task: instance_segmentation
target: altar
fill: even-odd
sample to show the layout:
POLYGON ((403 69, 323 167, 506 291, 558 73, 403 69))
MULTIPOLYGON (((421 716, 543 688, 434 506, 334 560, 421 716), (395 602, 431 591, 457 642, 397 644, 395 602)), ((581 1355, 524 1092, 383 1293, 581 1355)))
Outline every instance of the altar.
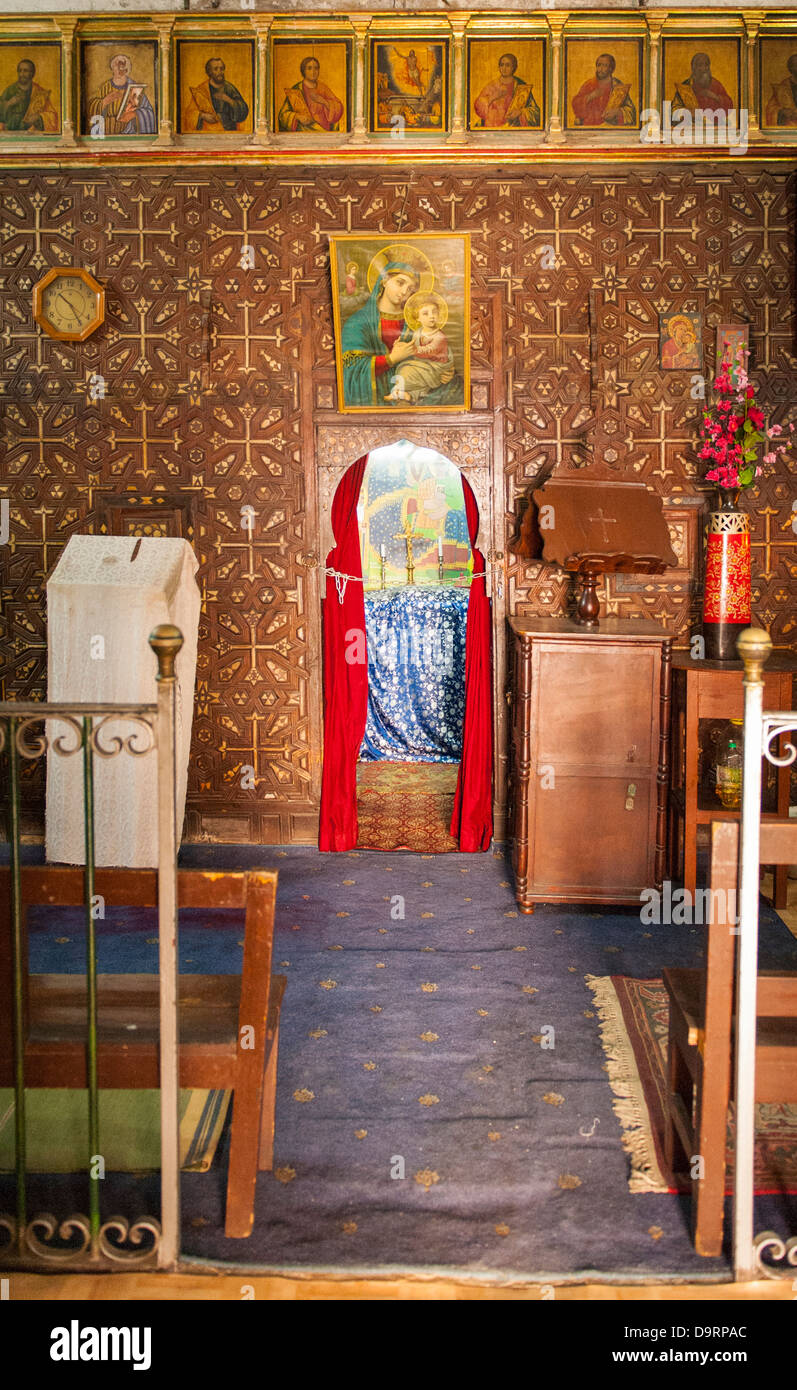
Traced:
POLYGON ((469 587, 412 584, 365 592, 364 598, 368 664, 368 699, 366 728, 359 755, 362 761, 460 762, 462 751, 462 734, 465 705, 465 655, 469 587))

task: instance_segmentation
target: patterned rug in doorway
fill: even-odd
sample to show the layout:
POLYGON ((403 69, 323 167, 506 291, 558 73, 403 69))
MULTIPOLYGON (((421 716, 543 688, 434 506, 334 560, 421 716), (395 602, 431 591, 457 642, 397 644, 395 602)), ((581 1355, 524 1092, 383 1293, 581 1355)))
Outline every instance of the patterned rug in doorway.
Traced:
POLYGON ((378 761, 359 763, 357 797, 359 832, 357 848, 382 851, 413 851, 426 854, 457 852, 457 841, 449 833, 459 764, 378 761))

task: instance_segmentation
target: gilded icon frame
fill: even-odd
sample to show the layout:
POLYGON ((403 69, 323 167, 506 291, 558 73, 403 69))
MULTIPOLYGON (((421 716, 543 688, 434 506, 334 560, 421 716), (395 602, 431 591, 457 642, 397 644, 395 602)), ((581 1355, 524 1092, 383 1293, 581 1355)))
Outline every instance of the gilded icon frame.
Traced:
POLYGON ((343 234, 329 238, 338 406, 340 413, 464 412, 470 410, 470 233, 420 233, 400 235, 343 234), (399 342, 416 347, 397 362, 386 361, 399 342), (385 322, 402 326, 389 344, 381 336, 385 322), (404 296, 398 313, 391 308, 404 296), (417 316, 425 309, 423 323, 417 316))
POLYGON ((396 41, 377 36, 370 40, 368 97, 369 133, 375 135, 390 135, 397 139, 416 136, 443 135, 448 133, 450 121, 449 100, 449 77, 450 41, 446 37, 434 35, 411 35, 398 41, 403 52, 399 51, 396 41), (409 62, 410 55, 415 57, 415 69, 420 75, 417 99, 412 93, 412 67, 409 62), (427 123, 422 123, 424 101, 429 106, 431 114, 427 123), (431 49, 437 50, 433 69, 428 54, 431 49), (440 121, 433 121, 432 116, 438 105, 439 96, 440 121), (406 64, 405 82, 398 70, 402 63, 406 64), (392 49, 398 58, 392 63, 388 53, 392 49), (417 60, 416 49, 422 52, 421 64, 417 60), (428 80, 428 87, 423 92, 423 83, 428 80), (439 90, 434 89, 439 81, 439 90))
POLYGON ((741 103, 741 38, 735 35, 724 34, 710 35, 697 33, 691 34, 666 35, 662 40, 661 77, 662 102, 669 101, 673 111, 678 109, 673 102, 673 95, 679 96, 679 90, 688 81, 685 60, 690 47, 694 54, 706 53, 711 63, 715 63, 717 68, 711 71, 712 80, 719 82, 731 102, 731 110, 739 111, 741 103), (683 53, 684 59, 675 70, 683 73, 682 79, 673 78, 671 70, 679 52, 683 53), (729 70, 732 74, 734 91, 730 91, 723 79, 729 80, 729 70))
MULTIPOLYGON (((788 79, 788 69, 784 63, 779 82, 774 81, 775 50, 791 50, 790 56, 797 56, 797 31, 792 36, 785 34, 772 35, 766 34, 759 37, 758 51, 759 103, 759 123, 762 131, 797 131, 797 100, 794 104, 794 114, 789 121, 778 122, 776 115, 778 100, 778 89, 783 89, 788 79), (771 96, 767 95, 767 86, 771 87, 771 96)), ((782 106, 780 110, 790 110, 782 106)))
MULTIPOLYGON (((253 134, 256 90, 255 40, 245 37, 232 36, 216 40, 203 38, 181 38, 177 40, 175 52, 175 76, 176 88, 175 111, 176 129, 180 135, 207 138, 217 138, 235 134, 247 136, 253 134), (205 48, 208 52, 208 57, 230 55, 232 50, 245 49, 248 56, 248 67, 246 73, 246 92, 240 90, 241 75, 235 70, 237 81, 232 83, 248 107, 247 114, 231 128, 219 130, 193 128, 187 129, 184 123, 186 109, 184 87, 188 84, 185 69, 191 51, 205 48)), ((205 85, 200 76, 199 87, 195 91, 205 85)), ((225 73, 225 81, 231 81, 225 73)))
MULTIPOLYGON (((271 74, 270 107, 272 131, 281 138, 291 133, 298 141, 317 134, 341 135, 350 133, 352 126, 353 90, 352 41, 347 36, 321 35, 294 36, 276 35, 271 40, 271 74), (279 86, 283 56, 286 61, 291 50, 304 51, 305 57, 317 57, 320 64, 320 80, 326 88, 324 59, 342 57, 344 73, 342 90, 338 90, 338 73, 333 78, 332 94, 343 104, 343 114, 337 131, 319 131, 301 130, 299 118, 294 127, 282 128, 279 118, 287 100, 287 89, 279 86), (323 56, 318 50, 328 50, 323 56)), ((298 66, 294 75, 298 79, 292 86, 298 86, 302 76, 298 66)))
MULTIPOLYGON (((132 36, 120 32, 120 36, 103 34, 98 36, 79 37, 77 58, 79 135, 92 141, 153 140, 158 134, 161 118, 160 66, 157 40, 153 38, 132 36), (89 110, 91 95, 88 85, 90 78, 86 67, 91 49, 106 48, 114 53, 121 53, 130 47, 138 50, 149 49, 148 72, 151 64, 151 91, 145 91, 154 115, 154 131, 130 133, 115 132, 93 137, 91 127, 93 115, 89 110)), ((144 85, 136 78, 135 67, 131 62, 131 81, 134 86, 144 85)))
MULTIPOLYGON (((527 133, 542 133, 545 129, 548 93, 547 84, 548 44, 546 38, 539 34, 525 34, 521 32, 517 36, 493 37, 480 35, 468 37, 466 53, 466 126, 468 131, 479 134, 492 130, 506 134, 518 134, 521 138, 527 133), (502 56, 510 54, 516 58, 517 66, 511 76, 529 87, 539 112, 539 118, 528 124, 528 104, 514 99, 505 114, 512 118, 508 123, 499 125, 487 124, 476 110, 476 104, 486 91, 486 86, 474 94, 474 86, 482 81, 482 74, 476 75, 478 68, 484 66, 488 49, 494 53, 496 67, 502 56), (522 59, 511 50, 523 50, 522 59), (534 80, 528 82, 530 72, 534 80)), ((501 100, 501 94, 497 93, 490 106, 501 100)), ((492 85, 498 85, 495 78, 492 85)))
POLYGON ((562 109, 563 127, 569 134, 598 132, 604 137, 610 134, 621 135, 639 131, 645 98, 645 39, 642 34, 616 29, 605 37, 592 34, 575 34, 565 37, 563 48, 563 94, 562 109), (591 65, 596 68, 598 59, 607 53, 616 62, 610 73, 614 85, 605 108, 613 119, 596 123, 580 120, 572 102, 583 95, 585 106, 593 94, 584 90, 597 79, 586 75, 591 65), (577 65, 582 71, 572 72, 577 49, 587 59, 587 49, 591 50, 588 63, 584 60, 577 65), (626 65, 634 64, 633 84, 622 79, 629 77, 626 65), (612 48, 621 52, 619 75, 616 58, 612 48), (625 95, 622 101, 614 94, 625 88, 625 95), (579 82, 578 90, 574 92, 575 82, 579 82))
POLYGON ((701 311, 675 309, 659 314, 659 358, 658 365, 660 371, 682 371, 701 372, 703 364, 703 315, 701 311), (687 320, 691 330, 694 346, 687 352, 686 346, 673 337, 670 327, 674 320, 687 320), (668 343, 673 346, 665 361, 665 353, 668 343))
MULTIPOLYGON (((26 60, 34 64, 31 92, 36 87, 46 95, 43 105, 36 94, 34 102, 43 108, 35 114, 45 127, 45 122, 52 124, 50 113, 56 117, 57 123, 54 129, 28 130, 9 130, 4 120, 0 140, 13 139, 44 141, 62 138, 64 127, 65 90, 63 49, 61 40, 32 34, 30 38, 16 37, 0 39, 0 95, 18 84, 14 81, 5 83, 5 76, 11 76, 10 68, 7 74, 2 68, 2 56, 6 50, 17 50, 18 56, 13 66, 15 74, 19 64, 26 60), (47 66, 47 81, 51 81, 50 70, 56 82, 45 89, 37 78, 41 78, 41 50, 47 50, 47 57, 53 60, 47 66), (31 50, 35 50, 38 60, 28 56, 31 50), (57 99, 53 101, 53 85, 57 91, 57 99)), ((23 119, 31 105, 29 99, 23 119)))

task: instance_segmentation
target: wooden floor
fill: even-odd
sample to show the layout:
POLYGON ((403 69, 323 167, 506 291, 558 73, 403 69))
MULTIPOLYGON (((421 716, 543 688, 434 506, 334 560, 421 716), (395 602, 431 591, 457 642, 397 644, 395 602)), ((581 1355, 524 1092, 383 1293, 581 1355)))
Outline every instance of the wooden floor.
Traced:
POLYGON ((794 1297, 791 1278, 742 1284, 625 1284, 548 1285, 517 1282, 498 1283, 469 1280, 410 1277, 380 1279, 343 1277, 336 1279, 310 1273, 305 1278, 237 1275, 216 1276, 177 1274, 43 1276, 23 1274, 9 1274, 8 1298, 13 1301, 239 1301, 246 1298, 267 1301, 365 1300, 370 1301, 538 1301, 551 1298, 552 1288, 554 1301, 789 1301, 794 1297))

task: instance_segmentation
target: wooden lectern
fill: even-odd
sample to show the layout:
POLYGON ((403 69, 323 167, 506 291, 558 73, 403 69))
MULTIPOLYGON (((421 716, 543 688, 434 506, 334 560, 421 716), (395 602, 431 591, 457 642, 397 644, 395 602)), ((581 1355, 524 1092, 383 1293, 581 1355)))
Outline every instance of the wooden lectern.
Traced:
POLYGON ((516 896, 522 912, 532 912, 536 902, 639 903, 642 891, 661 886, 665 861, 671 647, 672 637, 657 624, 610 617, 599 625, 598 576, 606 572, 660 573, 677 564, 660 499, 641 483, 591 476, 554 477, 534 493, 514 553, 546 560, 582 577, 582 590, 575 619, 510 618, 510 702, 513 708, 509 799, 516 896))
POLYGON ((585 627, 598 627, 599 609, 596 584, 601 573, 625 572, 655 574, 677 565, 660 498, 640 482, 575 475, 553 477, 531 495, 535 506, 529 506, 514 552, 529 558, 541 558, 581 577, 582 588, 574 621, 585 627))

